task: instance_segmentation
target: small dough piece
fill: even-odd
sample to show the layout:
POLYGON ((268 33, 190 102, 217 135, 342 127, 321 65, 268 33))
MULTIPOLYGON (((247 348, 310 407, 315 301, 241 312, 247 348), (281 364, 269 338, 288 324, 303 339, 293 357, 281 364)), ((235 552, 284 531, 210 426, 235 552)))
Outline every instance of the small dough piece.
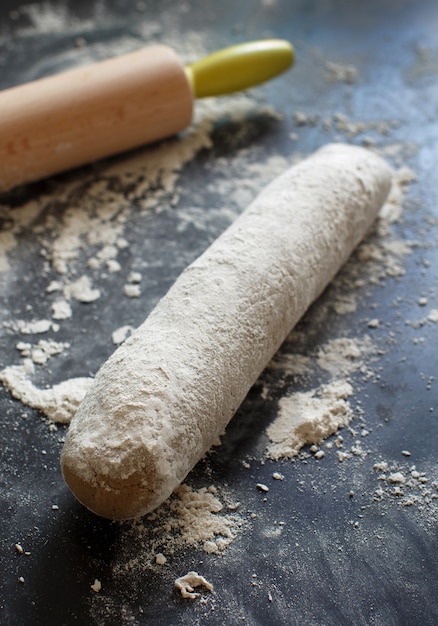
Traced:
POLYGON ((213 593, 214 589, 212 584, 208 582, 205 578, 194 571, 189 571, 186 575, 179 578, 175 580, 175 586, 180 592, 183 598, 189 599, 193 600, 200 597, 200 593, 194 591, 194 588, 201 586, 203 586, 209 591, 213 593))
POLYGON ((363 148, 332 143, 288 170, 266 187, 250 206, 208 249, 183 272, 146 320, 112 355, 97 374, 95 381, 72 421, 62 453, 61 464, 65 480, 78 499, 96 514, 113 519, 128 519, 148 513, 165 500, 219 437, 258 377, 293 327, 311 304, 322 292, 367 232, 386 198, 391 184, 391 170, 381 158, 363 148))

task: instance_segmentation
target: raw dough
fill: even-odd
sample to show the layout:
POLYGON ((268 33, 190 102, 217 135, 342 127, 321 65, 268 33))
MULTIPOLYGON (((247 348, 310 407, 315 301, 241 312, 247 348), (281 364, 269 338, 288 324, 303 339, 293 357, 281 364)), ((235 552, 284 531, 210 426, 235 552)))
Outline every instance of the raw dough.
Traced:
POLYGON ((186 575, 179 578, 175 580, 175 586, 180 592, 183 598, 189 599, 193 600, 200 597, 200 593, 194 591, 194 587, 204 586, 208 591, 213 592, 213 585, 207 581, 204 577, 199 575, 196 571, 190 571, 186 575))
POLYGON ((167 498, 222 433, 249 390, 292 328, 310 305, 321 293, 368 230, 387 196, 391 182, 391 170, 380 157, 362 148, 338 144, 327 146, 274 180, 239 218, 193 263, 185 270, 148 318, 112 355, 97 374, 94 384, 72 421, 62 454, 61 464, 65 480, 80 501, 97 514, 115 519, 136 517, 152 510, 167 498))

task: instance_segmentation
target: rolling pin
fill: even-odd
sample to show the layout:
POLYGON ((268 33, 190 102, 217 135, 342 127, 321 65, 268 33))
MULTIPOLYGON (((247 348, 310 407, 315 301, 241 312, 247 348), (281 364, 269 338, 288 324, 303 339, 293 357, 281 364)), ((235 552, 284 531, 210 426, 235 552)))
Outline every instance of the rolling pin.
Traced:
POLYGON ((115 58, 72 70, 5 90, 0 93, 0 191, 5 191, 21 184, 30 182, 173 135, 189 125, 192 117, 193 99, 226 94, 249 88, 273 77, 287 69, 293 62, 294 50, 288 42, 280 40, 264 40, 228 47, 186 67, 171 48, 163 45, 155 45, 115 58))
POLYGON ((250 389, 295 324, 324 289, 369 229, 389 191, 392 175, 389 166, 378 156, 360 147, 335 144, 325 147, 275 179, 213 244, 183 272, 141 326, 113 353, 100 370, 71 423, 61 456, 61 465, 65 480, 80 502, 99 515, 114 519, 132 518, 149 512, 166 499, 220 436, 250 389))

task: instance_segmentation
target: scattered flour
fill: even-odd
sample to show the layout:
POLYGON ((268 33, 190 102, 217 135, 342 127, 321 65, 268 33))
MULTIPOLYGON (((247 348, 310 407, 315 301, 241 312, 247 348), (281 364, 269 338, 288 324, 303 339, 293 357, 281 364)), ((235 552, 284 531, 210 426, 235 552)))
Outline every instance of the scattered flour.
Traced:
POLYGON ((30 376, 34 371, 33 362, 29 360, 22 365, 9 366, 0 371, 0 382, 11 392, 12 396, 31 408, 38 409, 50 420, 57 423, 69 423, 94 379, 89 378, 75 378, 66 380, 47 389, 38 389, 31 381, 30 376))
MULTIPOLYGON (((368 374, 368 364, 376 353, 376 349, 368 336, 354 339, 343 337, 331 340, 318 349, 311 364, 329 373, 332 378, 328 383, 306 392, 297 392, 281 397, 278 406, 278 414, 267 430, 267 435, 270 442, 267 447, 267 456, 272 459, 295 457, 305 445, 318 444, 351 422, 355 414, 348 399, 355 392, 349 376, 359 370, 363 376, 368 374)), ((303 361, 301 355, 289 354, 287 359, 279 359, 277 366, 282 366, 286 374, 299 374, 303 377, 310 369, 309 357, 303 361), (296 366, 301 363, 303 370, 296 366)), ((316 449, 317 458, 323 457, 316 449)))
MULTIPOLYGON (((394 503, 403 508, 415 509, 422 514, 419 518, 420 523, 435 526, 438 521, 438 480, 435 471, 435 475, 419 470, 416 465, 401 465, 380 460, 374 463, 373 468, 379 485, 373 493, 373 499, 378 502, 385 503, 394 503)), ((403 457, 408 455, 402 451, 403 457)))
POLYGON ((18 342, 16 346, 23 358, 30 358, 36 365, 43 365, 53 356, 61 354, 70 347, 70 344, 66 342, 58 342, 51 339, 49 340, 39 340, 36 346, 26 342, 18 342))
POLYGON ((319 389, 308 392, 298 392, 290 396, 280 398, 278 416, 266 431, 271 443, 268 446, 268 457, 274 459, 295 457, 303 446, 313 444, 319 444, 328 437, 350 422, 353 417, 353 412, 347 398, 353 394, 353 388, 348 382, 341 380, 335 380, 328 385, 323 385, 319 389))
POLYGON ((183 484, 175 492, 176 496, 165 503, 154 512, 147 516, 147 522, 160 522, 161 533, 170 537, 177 532, 177 539, 167 540, 167 552, 172 552, 177 545, 200 546, 205 552, 218 554, 231 544, 235 538, 243 522, 240 517, 224 511, 224 505, 219 498, 219 491, 213 486, 193 491, 187 484, 183 484))
MULTIPOLYGON (((341 134, 344 139, 353 139, 361 135, 363 144, 372 149, 379 150, 376 140, 366 135, 366 133, 375 133, 381 137, 387 137, 392 129, 399 126, 398 120, 379 120, 359 121, 350 119, 348 115, 343 112, 334 112, 333 114, 320 119, 319 115, 302 111, 294 111, 293 118, 296 126, 301 127, 315 127, 321 124, 322 128, 325 132, 330 132, 334 131, 341 134)), ((386 156, 392 156, 391 151, 399 156, 402 152, 411 156, 416 147, 411 144, 405 143, 398 143, 396 148, 392 148, 386 156)), ((347 83, 348 70, 338 72, 338 80, 342 80, 347 83)), ((351 70, 350 77, 354 74, 351 70)), ((334 71, 331 75, 335 76, 334 71)))
POLYGON ((364 366, 364 357, 375 352, 375 348, 372 343, 370 338, 366 336, 362 339, 356 338, 341 338, 330 340, 318 350, 317 359, 318 366, 335 376, 349 375, 351 373, 364 366))
POLYGON ((40 3, 30 3, 19 6, 16 10, 16 14, 12 13, 13 19, 17 19, 21 16, 25 16, 29 18, 31 26, 21 28, 21 35, 27 34, 34 35, 35 31, 42 33, 64 33, 78 27, 79 22, 73 18, 66 6, 60 5, 54 6, 48 2, 42 2, 40 3))
POLYGON ((125 576, 132 576, 145 569, 155 570, 157 566, 161 567, 165 564, 171 566, 181 553, 188 548, 202 549, 204 553, 218 555, 228 548, 245 526, 246 522, 242 515, 235 513, 239 505, 233 502, 228 503, 228 497, 220 494, 218 489, 214 485, 207 488, 193 489, 184 482, 166 502, 144 519, 121 523, 124 531, 120 538, 121 543, 117 548, 120 552, 120 557, 115 561, 112 571, 113 576, 122 581, 125 576))
POLYGON ((346 137, 353 138, 359 135, 361 135, 372 130, 376 131, 380 135, 385 136, 389 134, 391 127, 398 125, 398 122, 378 121, 353 121, 349 119, 347 115, 341 112, 335 112, 332 117, 332 123, 335 129, 343 133, 346 137))
POLYGON ((47 333, 51 330, 56 330, 51 320, 45 319, 41 319, 39 320, 26 321, 24 320, 15 320, 8 322, 4 323, 5 328, 7 328, 24 335, 43 334, 47 333))
POLYGON ((356 82, 358 75, 358 71, 356 67, 352 65, 332 62, 326 62, 326 68, 329 79, 333 81, 343 82, 348 84, 352 84, 356 82))

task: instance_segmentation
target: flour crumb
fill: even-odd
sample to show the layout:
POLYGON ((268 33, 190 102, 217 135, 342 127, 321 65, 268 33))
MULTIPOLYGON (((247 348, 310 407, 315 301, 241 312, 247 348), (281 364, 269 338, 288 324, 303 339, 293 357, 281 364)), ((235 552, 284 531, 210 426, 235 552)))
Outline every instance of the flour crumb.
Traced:
POLYGON ((389 483, 398 484, 404 484, 406 481, 406 477, 400 472, 393 472, 395 473, 391 473, 388 477, 388 481, 389 483))
POLYGON ((61 291, 63 288, 63 283, 60 281, 54 280, 49 283, 49 284, 46 288, 46 292, 48 293, 52 293, 57 291, 61 291))
POLYGON ((35 320, 29 322, 22 320, 18 320, 14 322, 6 323, 5 322, 5 326, 17 331, 22 334, 28 335, 33 334, 44 334, 48 332, 53 329, 53 325, 51 320, 45 319, 35 320))
POLYGON ((106 266, 109 273, 116 273, 122 270, 120 263, 117 260, 113 259, 108 259, 106 262, 106 266))
POLYGON ((80 302, 85 303, 89 303, 99 299, 101 295, 100 290, 92 287, 91 279, 88 276, 84 275, 78 279, 65 287, 64 293, 80 302))
POLYGON ((212 593, 214 592, 213 585, 209 582, 205 578, 194 571, 189 571, 186 575, 179 578, 175 580, 175 586, 180 592, 183 598, 194 600, 202 595, 198 592, 194 592, 194 588, 201 586, 205 587, 208 591, 212 593))
POLYGON ((95 579, 93 584, 89 587, 96 593, 100 592, 102 587, 101 582, 97 579, 95 579))
POLYGON ((128 283, 136 284, 141 282, 142 278, 142 276, 140 272, 131 271, 128 277, 128 283))
POLYGON ((273 479, 276 480, 280 480, 280 481, 284 480, 284 475, 278 472, 274 472, 272 475, 273 479))
POLYGON ((112 340, 113 344, 118 345, 122 344, 132 333, 135 329, 131 326, 129 325, 125 325, 115 330, 112 334, 112 340))
POLYGON ((385 461, 378 461, 380 462, 376 462, 373 466, 373 469, 380 472, 384 472, 387 471, 388 467, 388 463, 385 461))
POLYGON ((427 317, 428 321, 435 323, 437 323, 438 321, 438 309, 435 309, 431 310, 427 317))
POLYGON ((379 327, 380 325, 380 321, 378 318, 374 318, 370 320, 369 320, 367 324, 367 327, 371 329, 375 329, 379 327))
POLYGON ((59 300, 55 301, 52 305, 52 315, 53 319, 58 320, 63 320, 68 319, 72 317, 72 310, 70 305, 68 301, 64 300, 59 300))
POLYGON ((129 284, 124 285, 123 290, 124 293, 127 297, 132 298, 138 298, 141 294, 141 290, 139 285, 137 284, 133 284, 129 283, 129 284))
POLYGON ((166 564, 167 560, 165 556, 161 553, 157 553, 155 556, 155 562, 156 564, 161 566, 165 564, 166 564))

